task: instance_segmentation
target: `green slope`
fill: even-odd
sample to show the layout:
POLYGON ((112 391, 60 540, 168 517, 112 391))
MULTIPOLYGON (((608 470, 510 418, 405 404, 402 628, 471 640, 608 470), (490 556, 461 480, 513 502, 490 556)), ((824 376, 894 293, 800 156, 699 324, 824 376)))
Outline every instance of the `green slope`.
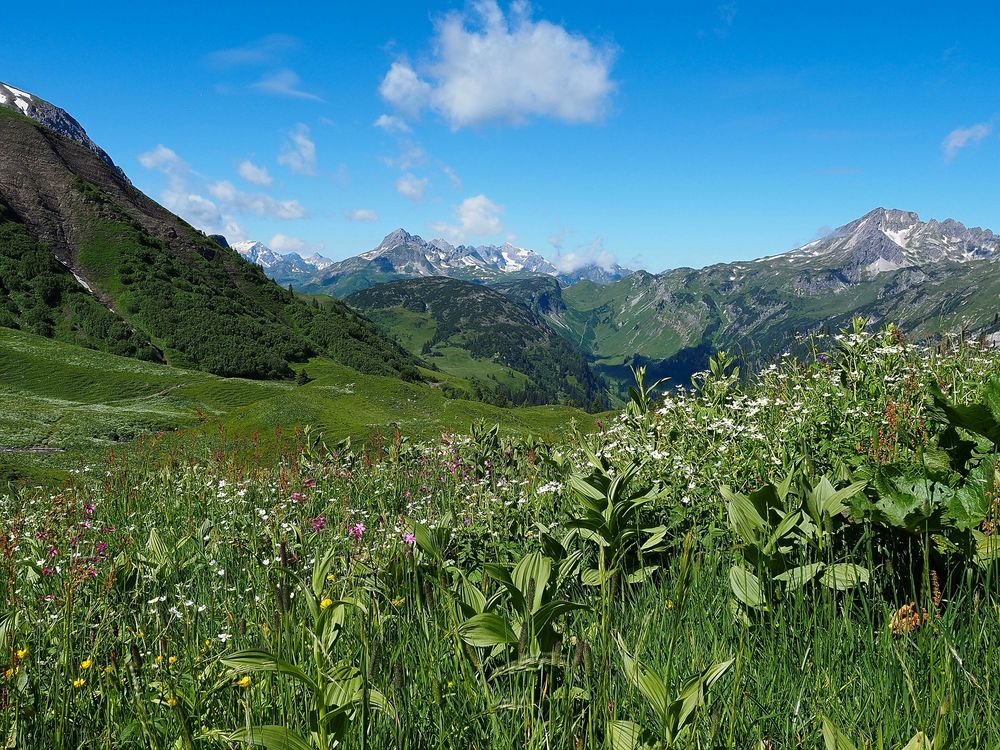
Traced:
POLYGON ((223 375, 261 378, 290 377, 292 364, 320 354, 367 373, 417 378, 415 360, 383 338, 371 324, 340 303, 317 308, 298 300, 229 248, 224 248, 139 192, 119 173, 88 149, 9 109, 0 107, 0 213, 0 281, 9 276, 11 283, 3 282, 0 305, 9 311, 2 323, 94 347, 149 358, 151 348, 170 363, 223 375), (65 307, 59 290, 79 299, 81 286, 70 292, 73 282, 69 268, 94 292, 93 300, 107 307, 120 322, 118 333, 109 331, 109 316, 90 315, 90 327, 77 325, 82 307, 73 300, 65 307), (57 263, 35 264, 44 276, 32 282, 38 289, 25 291, 9 267, 25 251, 40 257, 46 252, 57 263), (29 297, 42 306, 22 304, 29 297))
POLYGON ((376 430, 391 431, 397 426, 406 436, 428 438, 450 431, 467 432, 475 419, 499 423, 504 431, 551 438, 565 432, 573 421, 585 430, 593 427, 593 417, 579 410, 561 406, 503 409, 479 402, 447 398, 440 384, 407 383, 395 378, 362 374, 326 358, 313 358, 304 367, 311 379, 307 384, 227 378, 113 355, 14 330, 0 328, 0 475, 15 473, 39 474, 47 470, 64 471, 84 462, 102 460, 110 450, 135 449, 134 441, 160 432, 183 429, 162 439, 163 447, 178 450, 186 447, 247 445, 255 433, 267 449, 274 447, 277 427, 287 434, 306 423, 319 428, 327 439, 367 438, 376 430), (35 448, 54 449, 52 453, 29 452, 35 448))
POLYGON ((353 294, 345 300, 380 324, 405 347, 445 372, 471 380, 479 395, 517 404, 558 402, 600 407, 603 403, 603 384, 593 374, 584 357, 531 310, 502 293, 478 284, 442 277, 431 277, 386 283, 353 294))

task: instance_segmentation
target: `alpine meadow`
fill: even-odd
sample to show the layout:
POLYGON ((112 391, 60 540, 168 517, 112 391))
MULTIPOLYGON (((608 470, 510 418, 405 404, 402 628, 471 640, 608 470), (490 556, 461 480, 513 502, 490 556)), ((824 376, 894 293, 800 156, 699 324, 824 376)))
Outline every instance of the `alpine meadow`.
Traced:
POLYGON ((141 7, 7 8, 1 61, 0 135, 0 744, 16 749, 295 750, 600 750, 952 750, 1000 748, 1000 242, 1000 201, 994 175, 1000 140, 989 98, 1000 75, 993 34, 1000 12, 981 4, 926 10, 905 4, 757 7, 742 1, 664 7, 451 0, 369 6, 180 3, 167 13, 141 7))

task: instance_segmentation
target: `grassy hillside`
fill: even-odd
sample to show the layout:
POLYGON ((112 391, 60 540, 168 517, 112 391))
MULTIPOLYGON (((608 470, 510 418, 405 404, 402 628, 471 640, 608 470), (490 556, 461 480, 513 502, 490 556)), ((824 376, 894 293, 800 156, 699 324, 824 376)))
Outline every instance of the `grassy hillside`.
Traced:
POLYGON ((558 402, 600 407, 603 402, 603 384, 593 374, 583 356, 530 309, 501 293, 478 284, 441 277, 433 277, 386 283, 351 295, 346 301, 378 322, 404 346, 445 372, 471 379, 479 396, 519 404, 558 402))
POLYGON ((8 109, 0 107, 0 171, 6 178, 0 185, 0 260, 4 308, 13 309, 3 323, 98 348, 149 358, 150 344, 171 364, 231 376, 262 378, 291 377, 293 363, 321 355, 367 373, 415 379, 418 375, 414 359, 379 335, 370 323, 341 304, 318 307, 299 301, 230 249, 222 247, 135 189, 120 173, 89 150, 8 109), (10 262, 29 253, 38 260, 32 265, 44 270, 46 279, 26 291, 22 273, 10 262), (121 321, 113 332, 109 317, 93 313, 94 302, 101 302, 121 321), (51 265, 56 261, 82 280, 72 292, 68 274, 51 265), (93 302, 77 304, 83 283, 94 293, 93 302), (88 312, 87 325, 76 325, 80 310, 88 312), (46 251, 50 267, 43 268, 46 251), (62 290, 70 301, 66 310, 62 290))
POLYGON ((329 441, 349 437, 367 440, 376 429, 391 433, 397 427, 409 438, 431 438, 450 431, 468 431, 475 420, 499 423, 504 433, 553 437, 566 431, 574 420, 583 430, 593 427, 594 418, 579 410, 557 406, 514 409, 503 409, 478 402, 446 398, 441 385, 411 384, 389 377, 365 375, 325 358, 314 358, 302 367, 311 379, 307 384, 227 378, 107 354, 0 327, 0 467, 0 475, 60 473, 83 462, 102 460, 109 451, 138 450, 133 441, 164 431, 184 430, 162 439, 167 450, 204 443, 226 449, 246 447, 256 438, 264 451, 276 448, 277 429, 288 435, 300 425, 315 425, 329 441), (55 452, 29 452, 41 448, 55 452))

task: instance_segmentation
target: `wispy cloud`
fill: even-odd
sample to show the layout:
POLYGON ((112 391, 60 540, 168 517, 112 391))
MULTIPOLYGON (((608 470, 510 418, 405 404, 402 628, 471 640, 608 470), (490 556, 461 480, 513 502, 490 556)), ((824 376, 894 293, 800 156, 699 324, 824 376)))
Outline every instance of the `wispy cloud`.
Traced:
POLYGON ((271 185, 273 180, 267 169, 263 166, 259 166, 248 160, 244 160, 238 165, 237 172, 240 177, 250 183, 263 186, 267 186, 271 185))
POLYGON ((401 117, 393 115, 382 114, 373 123, 374 126, 387 132, 405 134, 411 132, 411 128, 401 117))
POLYGON ((257 82, 251 84, 251 88, 275 95, 312 101, 323 102, 323 98, 316 94, 302 89, 300 76, 295 71, 286 68, 264 74, 257 82))
POLYGON ((255 215, 259 217, 284 220, 291 220, 304 218, 307 214, 306 210, 297 200, 289 199, 281 200, 262 193, 251 193, 238 190, 231 182, 224 180, 209 185, 210 194, 229 208, 238 213, 255 215))
POLYGON ((560 272, 569 273, 589 265, 596 265, 607 270, 616 264, 616 255, 605 248, 603 237, 599 236, 592 242, 575 250, 566 251, 560 248, 559 252, 548 259, 560 272))
POLYGON ((175 151, 159 143, 155 148, 138 156, 138 160, 143 167, 169 174, 188 169, 186 163, 179 157, 175 151))
POLYGON ((277 233, 272 236, 267 245, 271 249, 283 254, 288 253, 319 252, 323 250, 325 246, 321 243, 311 243, 296 237, 281 233, 277 233))
POLYGON ((376 211, 372 209, 359 208, 346 211, 346 217, 350 222, 373 223, 378 221, 379 217, 376 211))
POLYGON ((495 0, 480 0, 466 13, 452 12, 438 19, 432 44, 434 55, 419 71, 405 58, 394 61, 379 87, 380 95, 404 115, 415 118, 425 108, 441 114, 455 129, 492 122, 523 123, 538 117, 548 117, 572 123, 593 122, 604 117, 616 86, 610 75, 616 52, 611 45, 596 43, 557 24, 544 20, 533 21, 528 2, 513 2, 509 15, 503 12, 495 0))
POLYGON ((449 241, 456 244, 461 243, 472 237, 489 237, 501 234, 504 230, 500 217, 504 209, 484 195, 480 194, 466 199, 453 210, 458 223, 434 222, 429 225, 432 231, 442 236, 449 241))
POLYGON ((277 158, 278 163, 299 174, 306 175, 315 175, 317 158, 315 142, 311 139, 309 126, 299 123, 288 135, 277 158))
POLYGON ((422 201, 426 189, 429 182, 429 178, 419 178, 408 172, 398 179, 395 184, 396 190, 402 195, 412 201, 417 202, 422 201))
POLYGON ((979 143, 991 135, 994 127, 993 122, 985 122, 966 127, 960 127, 953 130, 946 136, 941 145, 944 155, 944 161, 950 163, 957 156, 960 151, 968 147, 979 143))
POLYGON ((296 37, 284 34, 273 34, 241 46, 218 50, 210 53, 204 58, 208 63, 219 67, 262 66, 274 64, 280 61, 286 55, 300 47, 299 41, 296 37))

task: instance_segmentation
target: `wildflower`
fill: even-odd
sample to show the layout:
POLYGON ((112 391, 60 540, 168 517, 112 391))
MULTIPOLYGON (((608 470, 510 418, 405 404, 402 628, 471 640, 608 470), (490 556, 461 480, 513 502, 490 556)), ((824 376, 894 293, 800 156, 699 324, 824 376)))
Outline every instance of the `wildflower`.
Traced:
POLYGON ((402 606, 405 602, 405 597, 401 596, 391 600, 392 605, 398 607, 402 606))
POLYGON ((17 650, 15 654, 18 661, 23 660, 27 658, 30 652, 28 648, 23 648, 17 650))
POLYGON ((329 598, 325 598, 320 602, 320 607, 323 611, 333 605, 333 601, 329 598))
POLYGON ((327 521, 325 516, 319 516, 311 519, 311 522, 314 532, 318 532, 322 530, 327 525, 327 521))
POLYGON ((13 678, 18 672, 17 668, 11 667, 4 671, 5 679, 9 680, 13 678))
POLYGON ((333 574, 329 574, 325 577, 328 582, 332 582, 335 580, 335 576, 333 574))
POLYGON ((357 524, 348 527, 348 532, 355 540, 360 541, 363 535, 366 530, 366 525, 362 522, 358 522, 357 524))
POLYGON ((168 697, 166 702, 168 706, 172 707, 176 707, 178 705, 178 701, 176 697, 172 696, 168 697))
POLYGON ((168 657, 168 664, 170 665, 174 665, 178 661, 178 657, 176 655, 172 655, 168 657))
POLYGON ((86 670, 90 669, 93 663, 89 658, 82 661, 80 665, 80 669, 86 670))
POLYGON ((295 501, 300 501, 304 499, 304 497, 303 493, 299 492, 294 492, 292 493, 291 494, 291 499, 295 501))
POLYGON ((416 542, 415 535, 411 532, 409 532, 404 535, 404 543, 412 546, 416 542))
POLYGON ((85 686, 87 682, 85 678, 77 678, 72 681, 72 686, 77 689, 81 688, 85 686))
POLYGON ((245 688, 249 687, 252 681, 251 677, 248 675, 243 676, 237 683, 238 687, 245 688))

